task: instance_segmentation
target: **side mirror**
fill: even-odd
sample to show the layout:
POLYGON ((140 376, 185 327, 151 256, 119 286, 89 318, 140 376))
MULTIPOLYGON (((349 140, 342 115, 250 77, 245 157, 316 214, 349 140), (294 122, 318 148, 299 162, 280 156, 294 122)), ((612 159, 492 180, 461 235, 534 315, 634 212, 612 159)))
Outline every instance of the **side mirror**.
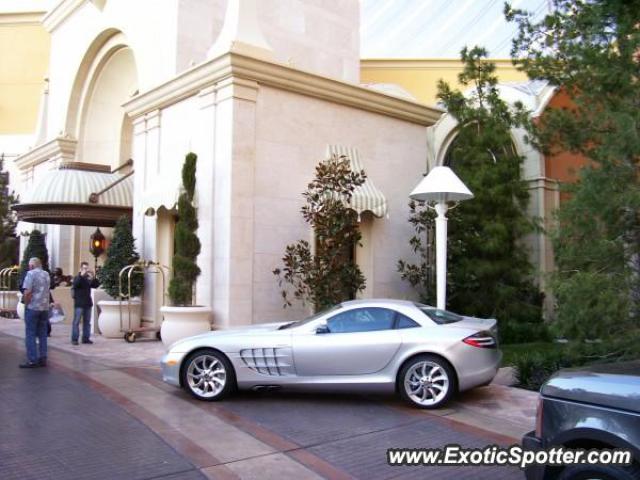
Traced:
POLYGON ((316 330, 316 334, 325 334, 330 333, 329 327, 325 324, 326 325, 320 325, 316 330))

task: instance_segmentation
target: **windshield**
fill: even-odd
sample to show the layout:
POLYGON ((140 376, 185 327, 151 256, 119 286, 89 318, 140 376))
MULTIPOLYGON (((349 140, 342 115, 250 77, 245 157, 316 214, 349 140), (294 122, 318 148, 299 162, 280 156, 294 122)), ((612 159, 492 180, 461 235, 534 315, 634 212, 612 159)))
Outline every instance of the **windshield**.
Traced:
POLYGON ((447 311, 439 309, 426 305, 415 303, 416 307, 422 312, 435 322, 439 324, 448 324, 458 322, 464 318, 452 312, 447 311))
POLYGON ((296 327, 307 324, 331 312, 342 308, 341 304, 332 307, 321 311, 303 320, 299 321, 295 321, 282 326, 279 328, 280 330, 289 328, 296 327))

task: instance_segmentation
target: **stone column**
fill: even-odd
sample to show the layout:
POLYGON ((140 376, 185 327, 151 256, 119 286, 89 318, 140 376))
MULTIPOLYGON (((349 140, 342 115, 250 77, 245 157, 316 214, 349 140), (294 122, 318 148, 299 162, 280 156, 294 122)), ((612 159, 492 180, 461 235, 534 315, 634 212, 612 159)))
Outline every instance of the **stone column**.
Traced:
POLYGON ((256 105, 258 86, 255 82, 230 77, 217 85, 215 125, 215 145, 213 231, 213 305, 214 322, 219 328, 252 323, 253 307, 254 197, 254 179, 256 144, 256 105))
MULTIPOLYGON (((157 215, 149 216, 145 214, 148 206, 141 201, 147 189, 152 188, 157 177, 160 151, 161 114, 160 110, 155 110, 134 120, 133 124, 134 136, 133 140, 134 180, 133 233, 136 243, 136 249, 143 260, 157 260, 157 215)), ((159 317, 158 309, 162 302, 161 293, 161 282, 159 282, 156 274, 146 274, 145 281, 144 302, 142 308, 142 320, 148 322, 155 322, 159 317)))
POLYGON ((196 261, 202 270, 196 284, 196 296, 195 301, 197 305, 208 306, 213 306, 213 274, 214 264, 213 257, 214 223, 213 214, 214 204, 215 154, 216 124, 216 89, 214 85, 199 92, 198 97, 199 106, 198 131, 195 136, 194 151, 198 156, 195 194, 198 214, 199 227, 197 233, 201 243, 201 252, 196 261))

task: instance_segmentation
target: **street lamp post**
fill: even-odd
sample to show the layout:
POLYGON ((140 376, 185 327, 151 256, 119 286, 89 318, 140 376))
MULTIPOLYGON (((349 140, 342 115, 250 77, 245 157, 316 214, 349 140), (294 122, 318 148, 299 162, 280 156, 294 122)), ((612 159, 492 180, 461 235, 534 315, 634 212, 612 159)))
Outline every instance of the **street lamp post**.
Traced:
POLYGON ((90 252, 94 257, 94 275, 96 274, 97 266, 97 258, 105 251, 106 247, 106 239, 98 227, 94 233, 90 237, 90 252))
POLYGON ((449 167, 439 166, 433 168, 421 181, 410 194, 411 199, 425 203, 436 211, 436 259, 437 281, 437 309, 446 309, 446 282, 447 260, 447 220, 446 216, 449 202, 457 202, 473 198, 473 194, 455 174, 449 167), (428 204, 435 204, 434 207, 428 204))

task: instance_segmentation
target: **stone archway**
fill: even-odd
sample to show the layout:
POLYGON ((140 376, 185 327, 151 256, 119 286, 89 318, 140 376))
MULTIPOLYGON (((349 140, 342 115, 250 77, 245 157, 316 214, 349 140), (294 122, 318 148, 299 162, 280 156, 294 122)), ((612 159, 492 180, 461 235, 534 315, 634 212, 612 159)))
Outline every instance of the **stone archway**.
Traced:
POLYGON ((134 53, 130 47, 124 34, 114 29, 110 29, 97 36, 87 51, 76 76, 67 114, 66 131, 78 139, 75 161, 87 163, 105 165, 115 169, 131 157, 132 123, 121 106, 138 91, 138 75, 134 53))
MULTIPOLYGON (((132 123, 121 106, 138 90, 138 72, 135 56, 127 38, 119 29, 111 28, 103 31, 91 42, 77 68, 66 111, 65 132, 69 139, 78 139, 72 161, 90 164, 82 168, 108 170, 113 170, 122 165, 131 157, 131 140, 133 136, 132 123)), ((86 222, 73 225, 60 225, 56 227, 58 265, 66 271, 75 272, 80 262, 84 260, 93 261, 87 247, 88 239, 99 223, 92 224, 89 218, 86 222)), ((104 228, 103 232, 109 239, 111 235, 111 228, 104 228)), ((118 174, 127 174, 132 168, 128 166, 118 174)))

